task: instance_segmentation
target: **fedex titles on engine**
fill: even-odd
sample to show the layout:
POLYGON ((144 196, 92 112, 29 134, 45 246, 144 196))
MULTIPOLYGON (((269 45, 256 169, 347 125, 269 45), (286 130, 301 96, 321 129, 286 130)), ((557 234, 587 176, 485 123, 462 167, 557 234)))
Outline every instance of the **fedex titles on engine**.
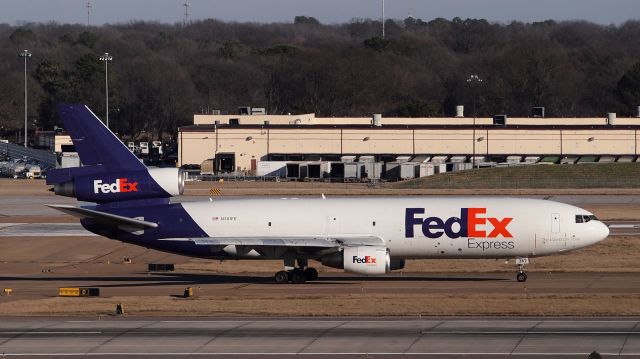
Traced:
POLYGON ((119 178, 113 183, 103 183, 102 180, 94 180, 93 185, 94 193, 115 193, 138 192, 138 187, 137 189, 138 182, 131 182, 126 178, 119 178))
POLYGON ((460 213, 460 217, 452 217, 445 219, 433 216, 422 218, 425 213, 425 208, 407 208, 405 216, 405 238, 413 238, 415 234, 415 226, 420 224, 422 233, 425 237, 434 239, 439 238, 445 235, 450 238, 468 238, 468 248, 485 250, 490 249, 513 249, 515 244, 510 240, 498 240, 500 236, 504 239, 513 238, 508 228, 513 218, 509 217, 502 218, 486 217, 486 208, 461 208, 460 213))

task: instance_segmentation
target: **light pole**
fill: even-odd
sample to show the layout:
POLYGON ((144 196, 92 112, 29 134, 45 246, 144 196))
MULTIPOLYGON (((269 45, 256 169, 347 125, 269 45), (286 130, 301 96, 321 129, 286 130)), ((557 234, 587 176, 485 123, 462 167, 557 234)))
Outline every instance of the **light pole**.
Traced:
POLYGON ((33 55, 29 51, 25 49, 18 56, 24 59, 24 147, 27 148, 27 121, 28 105, 27 98, 28 100, 27 91, 27 59, 33 55))
POLYGON ((476 110, 477 94, 477 89, 484 81, 477 75, 473 74, 466 80, 468 84, 469 83, 473 91, 473 110, 474 114, 473 123, 473 131, 472 152, 472 156, 471 160, 473 168, 476 168, 475 154, 476 142, 476 134, 475 136, 477 114, 476 110))
POLYGON ((385 7, 384 0, 382 0, 382 37, 384 40, 385 36, 385 7))
POLYGON ((108 53, 104 53, 100 58, 101 61, 104 61, 105 65, 105 82, 106 104, 106 127, 109 128, 109 99, 108 101, 109 96, 108 89, 108 62, 113 60, 112 56, 108 53))

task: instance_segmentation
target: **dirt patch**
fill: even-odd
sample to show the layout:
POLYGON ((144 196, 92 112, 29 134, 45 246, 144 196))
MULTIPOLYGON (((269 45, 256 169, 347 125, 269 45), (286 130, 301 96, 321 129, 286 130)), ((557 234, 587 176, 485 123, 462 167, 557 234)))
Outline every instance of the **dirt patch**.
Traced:
POLYGON ((538 316, 640 316, 640 294, 569 294, 549 293, 535 294, 522 290, 520 294, 373 294, 365 292, 341 295, 268 295, 258 298, 247 298, 235 296, 219 297, 202 297, 183 299, 168 296, 162 297, 68 298, 52 298, 41 300, 20 300, 0 304, 0 315, 114 315, 116 304, 122 304, 129 315, 194 316, 199 315, 222 316, 423 316, 446 315, 477 315, 506 316, 515 315, 538 316))

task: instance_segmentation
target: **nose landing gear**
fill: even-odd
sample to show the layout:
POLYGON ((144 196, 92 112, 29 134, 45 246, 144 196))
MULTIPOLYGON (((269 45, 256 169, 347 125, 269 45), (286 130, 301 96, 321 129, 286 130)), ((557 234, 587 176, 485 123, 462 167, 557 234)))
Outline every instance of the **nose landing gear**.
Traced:
POLYGON ((525 282, 527 279, 527 275, 524 270, 525 265, 529 263, 529 261, 528 257, 517 257, 516 260, 517 271, 517 275, 516 278, 518 282, 525 282))

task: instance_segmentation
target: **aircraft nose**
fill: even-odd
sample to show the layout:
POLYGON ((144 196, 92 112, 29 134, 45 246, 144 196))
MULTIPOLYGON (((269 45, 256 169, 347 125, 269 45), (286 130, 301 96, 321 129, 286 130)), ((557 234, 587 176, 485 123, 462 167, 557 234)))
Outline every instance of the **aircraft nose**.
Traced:
POLYGON ((609 227, 605 224, 599 221, 594 229, 594 237, 596 243, 605 239, 609 236, 610 232, 609 227))

